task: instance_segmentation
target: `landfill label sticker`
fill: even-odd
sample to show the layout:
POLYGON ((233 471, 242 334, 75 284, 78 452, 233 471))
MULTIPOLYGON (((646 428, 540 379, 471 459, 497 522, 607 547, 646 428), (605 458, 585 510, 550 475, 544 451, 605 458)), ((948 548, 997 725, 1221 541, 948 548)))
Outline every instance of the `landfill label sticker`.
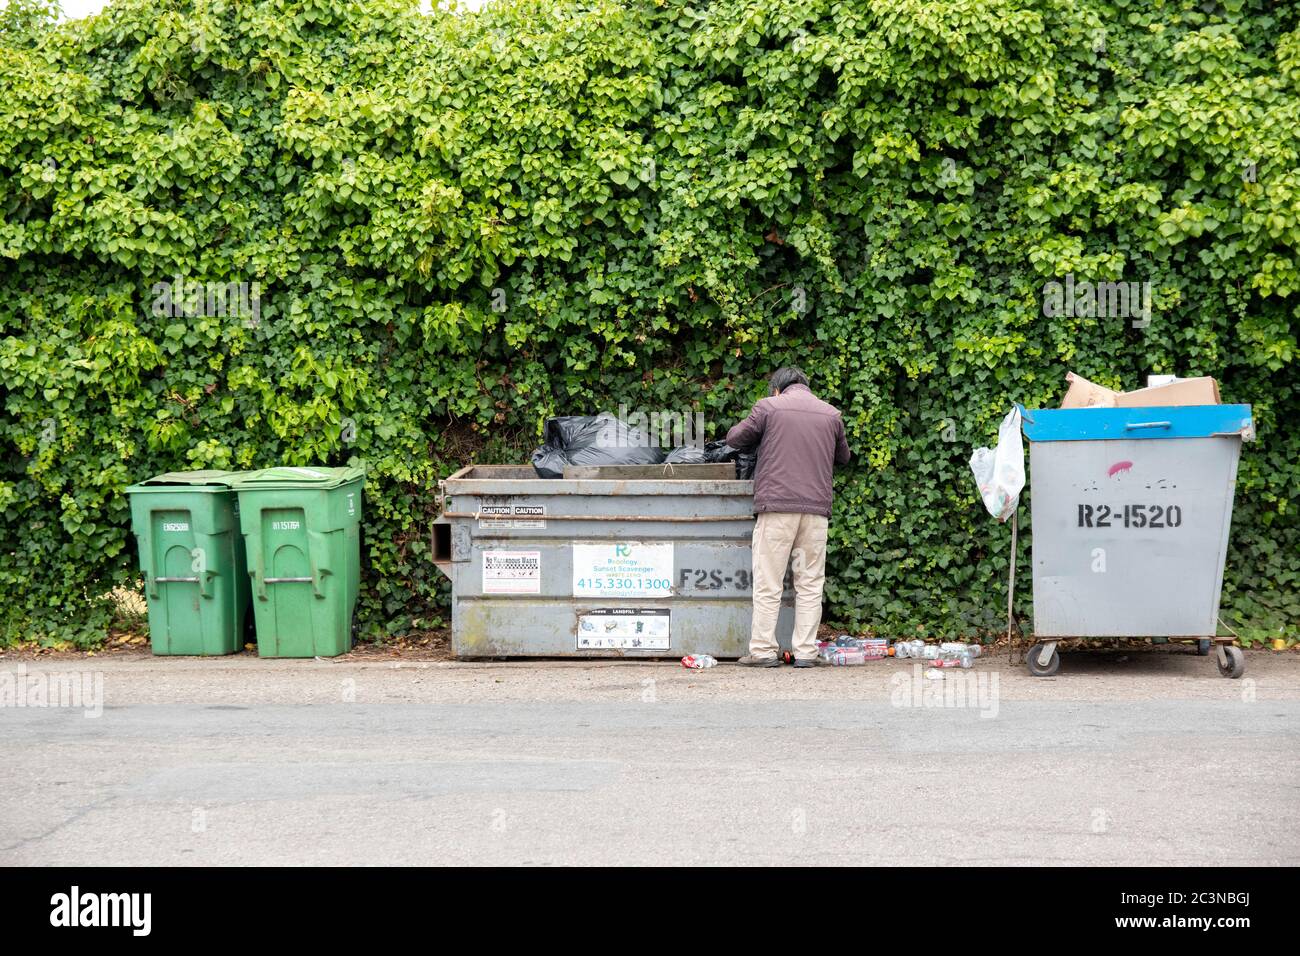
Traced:
POLYGON ((671 618, 669 609, 641 608, 601 608, 579 613, 576 646, 577 650, 592 649, 612 649, 669 650, 671 646, 671 618))
POLYGON ((542 530, 546 528, 546 505, 510 504, 484 504, 478 510, 478 525, 480 529, 517 530, 542 530))
POLYGON ((484 594, 541 594, 540 565, 540 551, 484 551, 482 567, 482 590, 484 594))
POLYGON ((621 542, 613 544, 576 544, 572 546, 573 568, 573 595, 579 597, 609 596, 622 597, 672 597, 673 591, 674 545, 670 543, 621 542))

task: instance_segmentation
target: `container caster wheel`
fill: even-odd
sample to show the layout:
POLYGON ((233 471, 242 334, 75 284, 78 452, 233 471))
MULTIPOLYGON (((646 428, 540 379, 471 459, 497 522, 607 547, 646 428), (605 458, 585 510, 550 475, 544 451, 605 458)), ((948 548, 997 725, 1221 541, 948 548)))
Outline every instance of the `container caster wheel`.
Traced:
POLYGON ((1212 642, 1208 639, 1201 639, 1196 642, 1196 652, 1198 656, 1208 656, 1211 651, 1212 642))
POLYGON ((1244 655, 1240 648, 1233 646, 1226 646, 1222 648, 1218 663, 1219 672, 1223 676, 1230 679, 1238 679, 1244 674, 1245 666, 1244 655))
POLYGON ((1035 645, 1026 653, 1025 664, 1030 674, 1037 677, 1047 677, 1054 676, 1060 669, 1060 657, 1056 647, 1052 645, 1050 656, 1046 665, 1042 664, 1039 659, 1044 645, 1035 645))

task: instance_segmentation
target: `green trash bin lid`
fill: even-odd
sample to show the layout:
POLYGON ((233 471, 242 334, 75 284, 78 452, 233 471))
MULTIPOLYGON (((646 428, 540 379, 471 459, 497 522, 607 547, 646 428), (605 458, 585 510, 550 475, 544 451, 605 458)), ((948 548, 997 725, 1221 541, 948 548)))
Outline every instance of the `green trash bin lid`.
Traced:
POLYGON ((330 489, 364 478, 364 470, 356 467, 310 467, 280 466, 242 474, 233 480, 232 486, 239 490, 268 489, 330 489))
POLYGON ((170 472, 161 474, 125 488, 127 493, 158 492, 174 490, 179 485, 195 491, 223 491, 233 487, 233 483, 242 473, 222 470, 196 470, 183 472, 170 472))

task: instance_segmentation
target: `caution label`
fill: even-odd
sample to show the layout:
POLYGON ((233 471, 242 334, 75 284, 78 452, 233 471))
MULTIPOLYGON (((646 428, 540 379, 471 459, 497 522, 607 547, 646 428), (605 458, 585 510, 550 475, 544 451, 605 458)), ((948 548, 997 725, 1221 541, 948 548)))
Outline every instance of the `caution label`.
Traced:
POLYGON ((546 528, 546 506, 514 503, 503 503, 499 504, 483 504, 478 511, 478 528, 483 529, 512 530, 541 530, 546 528))

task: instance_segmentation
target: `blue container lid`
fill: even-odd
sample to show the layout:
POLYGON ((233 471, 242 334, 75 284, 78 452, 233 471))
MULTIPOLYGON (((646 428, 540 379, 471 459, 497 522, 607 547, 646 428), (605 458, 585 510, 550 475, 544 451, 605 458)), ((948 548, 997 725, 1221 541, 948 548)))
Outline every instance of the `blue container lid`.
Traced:
POLYGON ((1030 441, 1058 441, 1197 438, 1235 436, 1245 441, 1254 441, 1255 435, 1251 405, 1197 405, 1130 408, 1100 407, 1069 409, 1026 409, 1020 405, 1023 432, 1030 441))

